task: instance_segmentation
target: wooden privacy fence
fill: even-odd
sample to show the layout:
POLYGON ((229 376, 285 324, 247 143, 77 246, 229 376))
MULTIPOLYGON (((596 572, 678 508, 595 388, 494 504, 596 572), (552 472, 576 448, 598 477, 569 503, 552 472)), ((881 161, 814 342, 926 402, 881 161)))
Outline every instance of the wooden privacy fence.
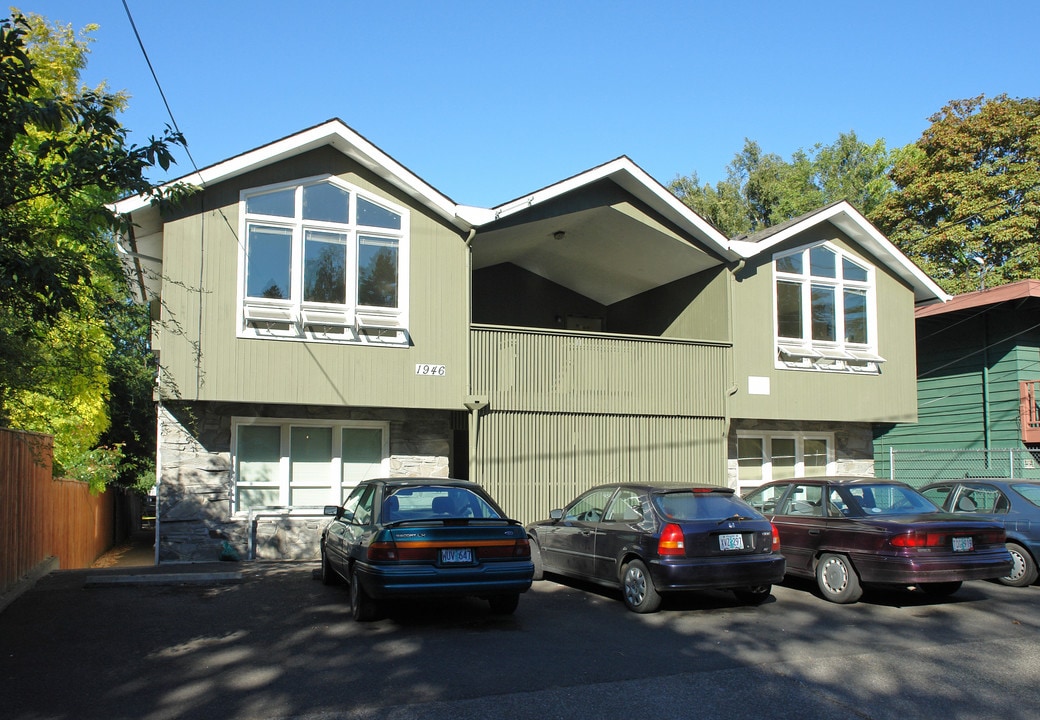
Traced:
POLYGON ((48 435, 0 429, 0 593, 4 592, 35 567, 51 556, 58 557, 59 567, 67 569, 89 567, 95 559, 112 546, 114 526, 114 504, 109 492, 92 496, 86 483, 54 479, 52 475, 53 439, 48 435))

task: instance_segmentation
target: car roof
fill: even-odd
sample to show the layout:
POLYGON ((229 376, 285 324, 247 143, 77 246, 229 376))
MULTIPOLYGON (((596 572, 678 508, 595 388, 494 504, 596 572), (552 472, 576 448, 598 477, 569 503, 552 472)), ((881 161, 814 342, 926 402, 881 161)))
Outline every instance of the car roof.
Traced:
POLYGON ((616 483, 607 483, 595 486, 579 493, 579 497, 589 491, 604 489, 624 488, 642 492, 669 492, 698 490, 707 490, 733 493, 733 489, 725 486, 702 483, 678 483, 674 482, 664 483, 647 483, 620 482, 616 483))
POLYGON ((827 484, 834 485, 847 485, 868 484, 873 485, 884 484, 906 486, 904 482, 882 478, 866 476, 816 476, 808 477, 791 478, 764 483, 761 487, 776 485, 785 485, 793 483, 817 485, 827 484))
POLYGON ((403 487, 426 486, 432 485, 453 487, 472 488, 482 488, 479 484, 472 481, 452 478, 422 477, 392 477, 390 478, 377 478, 367 479, 358 484, 383 484, 387 486, 398 487, 403 487))
POLYGON ((922 489, 946 485, 980 483, 987 483, 1011 485, 1040 485, 1040 479, 1028 478, 986 477, 964 477, 934 481, 923 486, 922 489))

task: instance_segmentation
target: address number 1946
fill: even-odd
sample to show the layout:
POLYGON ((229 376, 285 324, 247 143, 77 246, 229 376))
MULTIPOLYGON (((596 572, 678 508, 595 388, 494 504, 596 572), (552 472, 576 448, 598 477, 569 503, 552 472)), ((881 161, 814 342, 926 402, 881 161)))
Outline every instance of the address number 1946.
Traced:
POLYGON ((427 376, 446 376, 446 365, 418 364, 416 366, 416 375, 427 376))

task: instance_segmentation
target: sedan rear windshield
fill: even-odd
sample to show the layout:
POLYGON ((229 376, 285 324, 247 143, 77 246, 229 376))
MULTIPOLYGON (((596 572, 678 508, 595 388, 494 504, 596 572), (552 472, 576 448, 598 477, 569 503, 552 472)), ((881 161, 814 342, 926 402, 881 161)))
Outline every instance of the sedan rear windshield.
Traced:
POLYGON ((911 488, 898 485, 883 484, 875 485, 857 485, 834 487, 829 498, 831 505, 835 507, 844 515, 860 516, 865 515, 886 515, 932 513, 939 512, 939 507, 911 488))
POLYGON ((688 520, 723 519, 738 515, 745 517, 758 519, 764 517, 735 495, 726 493, 697 493, 690 491, 683 491, 653 495, 653 504, 666 519, 680 521, 688 520))
POLYGON ((501 516, 480 496, 465 488, 437 486, 414 486, 399 489, 384 500, 384 522, 433 518, 472 518, 497 519, 501 516))
POLYGON ((1040 507, 1040 485, 1034 484, 1017 484, 1012 486, 1017 492, 1031 503, 1040 507))

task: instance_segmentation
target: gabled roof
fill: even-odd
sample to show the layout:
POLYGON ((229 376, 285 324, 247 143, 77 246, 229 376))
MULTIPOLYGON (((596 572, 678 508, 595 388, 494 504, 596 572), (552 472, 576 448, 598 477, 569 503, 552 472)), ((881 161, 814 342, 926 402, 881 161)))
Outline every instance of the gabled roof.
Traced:
POLYGON ((727 238, 716 228, 683 203, 671 192, 648 174, 627 156, 621 156, 613 160, 487 210, 474 208, 468 208, 474 213, 466 215, 474 225, 483 225, 503 219, 605 179, 612 181, 667 220, 694 237, 709 249, 730 260, 737 260, 736 255, 729 251, 727 238))
POLYGON ((1040 298, 1040 280, 1028 279, 985 290, 961 294, 955 296, 944 304, 916 308, 915 318, 919 318, 989 306, 1011 301, 1032 298, 1040 298))
POLYGON ((916 304, 927 304, 949 300, 951 296, 946 293, 848 202, 843 200, 748 236, 739 236, 730 241, 730 247, 742 257, 749 258, 769 252, 777 245, 821 223, 829 222, 873 255, 900 278, 913 288, 916 304))
MULTIPOLYGON (((464 231, 472 226, 456 214, 458 206, 449 198, 433 188, 409 170, 337 118, 325 122, 207 167, 169 182, 166 186, 182 183, 203 187, 209 186, 324 146, 334 147, 402 191, 435 214, 464 231)), ((151 207, 147 197, 135 196, 120 201, 113 206, 117 213, 159 212, 151 207)), ((140 225, 143 221, 135 217, 140 225)))
POLYGON ((724 236, 624 155, 616 159, 496 207, 484 210, 470 209, 474 213, 466 216, 478 229, 472 245, 474 270, 508 262, 607 306, 739 258, 729 250, 724 236), (592 206, 553 202, 568 195, 579 198, 585 190, 605 189, 608 183, 621 191, 614 198, 592 206))

